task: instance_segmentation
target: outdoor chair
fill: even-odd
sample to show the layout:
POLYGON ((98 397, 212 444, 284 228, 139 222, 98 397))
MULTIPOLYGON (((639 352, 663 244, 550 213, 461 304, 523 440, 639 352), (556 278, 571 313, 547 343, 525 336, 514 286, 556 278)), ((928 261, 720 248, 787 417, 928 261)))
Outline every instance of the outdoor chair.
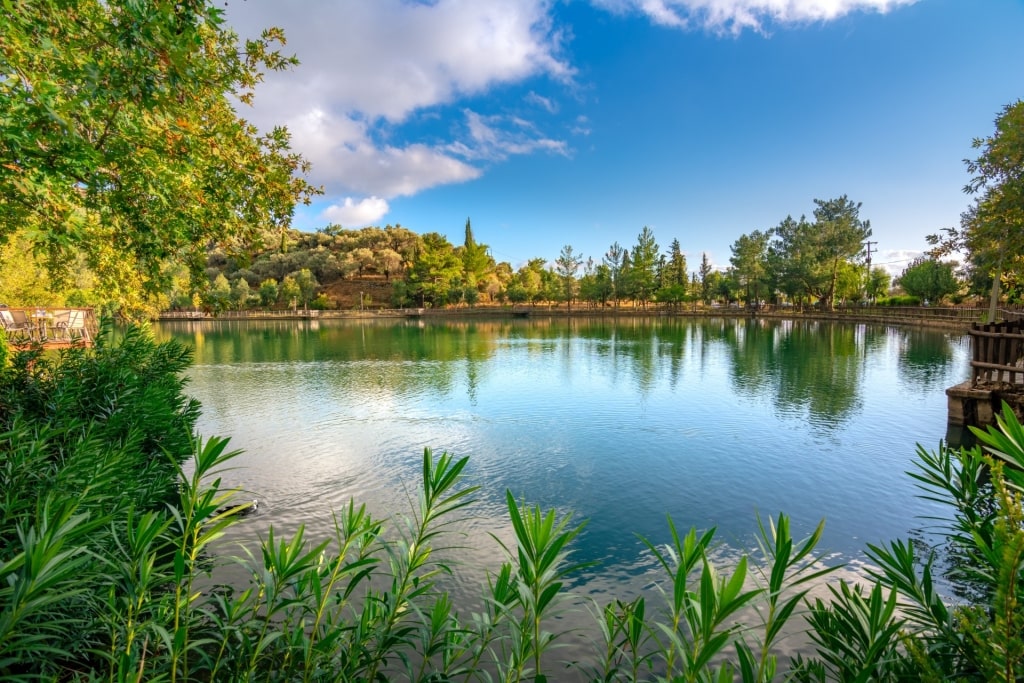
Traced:
POLYGON ((0 311, 0 320, 9 339, 17 343, 21 343, 32 340, 35 336, 36 326, 28 317, 23 310, 8 310, 4 309, 0 311))
POLYGON ((54 330, 54 338, 60 340, 70 340, 70 336, 68 326, 70 322, 71 314, 71 310, 62 309, 58 309, 53 311, 52 329, 54 330))
POLYGON ((54 327, 63 338, 69 340, 77 338, 88 341, 90 337, 86 324, 85 311, 78 309, 73 309, 66 312, 68 317, 64 320, 55 323, 54 327))

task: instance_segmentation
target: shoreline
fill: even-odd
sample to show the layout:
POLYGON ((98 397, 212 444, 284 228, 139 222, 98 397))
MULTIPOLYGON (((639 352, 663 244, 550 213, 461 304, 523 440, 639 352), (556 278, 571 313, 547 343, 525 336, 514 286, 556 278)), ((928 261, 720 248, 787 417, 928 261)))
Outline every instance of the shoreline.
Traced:
POLYGON ((507 319, 526 318, 598 318, 602 319, 669 318, 739 318, 775 320, 810 320, 873 324, 888 324, 968 332, 972 323, 979 322, 986 311, 978 308, 880 307, 865 309, 849 308, 832 311, 806 311, 770 309, 750 310, 740 308, 686 309, 661 308, 635 309, 584 308, 568 310, 563 306, 513 307, 512 306, 439 309, 424 308, 356 310, 263 311, 226 311, 216 314, 200 311, 166 311, 159 314, 156 321, 199 321, 204 322, 282 320, 322 320, 429 319, 433 320, 487 318, 507 319))

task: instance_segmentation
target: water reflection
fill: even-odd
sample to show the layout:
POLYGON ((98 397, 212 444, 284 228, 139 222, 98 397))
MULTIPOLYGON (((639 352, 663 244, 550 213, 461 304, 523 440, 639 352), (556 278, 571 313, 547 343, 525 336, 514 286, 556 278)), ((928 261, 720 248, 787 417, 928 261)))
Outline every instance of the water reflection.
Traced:
POLYGON ((917 442, 932 446, 946 433, 945 387, 962 381, 968 374, 968 345, 962 336, 924 330, 779 320, 639 318, 559 320, 172 322, 154 327, 159 338, 176 338, 196 347, 189 389, 203 404, 202 433, 229 436, 245 453, 224 481, 251 490, 261 501, 260 512, 233 529, 229 541, 265 536, 267 527, 286 533, 306 524, 309 539, 328 536, 333 512, 355 498, 382 519, 413 510, 424 447, 470 456, 465 482, 482 486, 477 501, 457 525, 460 566, 453 580, 459 604, 473 604, 502 555, 494 537, 511 543, 504 493, 589 521, 574 545, 574 560, 599 562, 598 569, 578 577, 573 587, 584 596, 629 598, 651 588, 652 562, 638 534, 658 544, 667 541, 667 514, 680 529, 717 527, 720 557, 729 558, 754 547, 755 515, 790 514, 794 535, 803 536, 826 518, 822 547, 856 574, 864 545, 907 536, 938 510, 920 498, 907 475, 917 442))
POLYGON ((945 387, 963 380, 967 372, 967 345, 959 335, 871 326, 773 320, 640 318, 557 320, 172 322, 156 326, 157 335, 193 343, 197 354, 189 388, 203 404, 202 432, 229 436, 247 453, 234 483, 255 491, 269 511, 262 521, 279 525, 322 524, 353 496, 384 515, 402 508, 415 488, 423 447, 472 456, 467 475, 482 486, 487 515, 502 515, 504 490, 547 507, 571 510, 591 521, 578 543, 584 558, 612 564, 633 562, 642 548, 633 533, 657 538, 669 513, 680 526, 719 527, 721 537, 742 548, 750 544, 755 511, 786 511, 808 529, 827 516, 827 543, 840 554, 857 554, 865 541, 876 542, 906 534, 928 510, 905 475, 917 442, 933 445, 945 434, 945 387))
POLYGON ((967 340, 960 335, 939 334, 918 329, 896 330, 896 342, 899 347, 899 370, 901 379, 920 391, 924 391, 947 388, 942 384, 946 374, 955 361, 954 352, 968 353, 967 340))
MULTIPOLYGON (((511 358, 522 361, 528 374, 531 361, 558 354, 558 376, 538 379, 572 382, 574 376, 594 372, 596 362, 612 388, 625 386, 644 399, 666 381, 671 389, 696 381, 725 361, 733 390, 738 398, 770 402, 782 416, 806 419, 813 429, 833 429, 860 408, 866 368, 895 353, 900 380, 916 391, 942 390, 958 358, 967 353, 963 336, 925 330, 770 320, 629 318, 623 319, 460 321, 366 321, 172 322, 159 325, 160 334, 183 337, 195 345, 197 366, 277 363, 353 363, 329 379, 374 399, 386 392, 404 396, 445 395, 464 390, 471 406, 477 404, 480 385, 486 383, 493 363, 511 358)), ((308 367, 291 384, 311 381, 308 367)), ((252 377, 253 388, 261 392, 265 381, 252 377)))

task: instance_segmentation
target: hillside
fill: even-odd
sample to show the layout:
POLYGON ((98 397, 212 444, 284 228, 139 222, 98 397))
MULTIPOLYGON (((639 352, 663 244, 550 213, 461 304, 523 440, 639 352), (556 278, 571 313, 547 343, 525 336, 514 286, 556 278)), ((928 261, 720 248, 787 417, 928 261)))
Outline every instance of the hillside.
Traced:
POLYGON ((363 304, 365 308, 392 308, 392 283, 386 281, 383 276, 373 275, 344 280, 338 279, 321 287, 320 291, 328 297, 337 309, 359 309, 359 297, 363 294, 363 304))

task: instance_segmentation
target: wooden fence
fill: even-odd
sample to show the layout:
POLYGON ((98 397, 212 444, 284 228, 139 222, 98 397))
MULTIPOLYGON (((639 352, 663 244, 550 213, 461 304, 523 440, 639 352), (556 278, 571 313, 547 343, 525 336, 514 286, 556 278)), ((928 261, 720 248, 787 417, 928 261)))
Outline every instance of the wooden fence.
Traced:
POLYGON ((1024 387, 1024 318, 991 324, 973 324, 969 332, 972 339, 973 356, 971 362, 973 384, 988 383, 1008 383, 1024 387))

